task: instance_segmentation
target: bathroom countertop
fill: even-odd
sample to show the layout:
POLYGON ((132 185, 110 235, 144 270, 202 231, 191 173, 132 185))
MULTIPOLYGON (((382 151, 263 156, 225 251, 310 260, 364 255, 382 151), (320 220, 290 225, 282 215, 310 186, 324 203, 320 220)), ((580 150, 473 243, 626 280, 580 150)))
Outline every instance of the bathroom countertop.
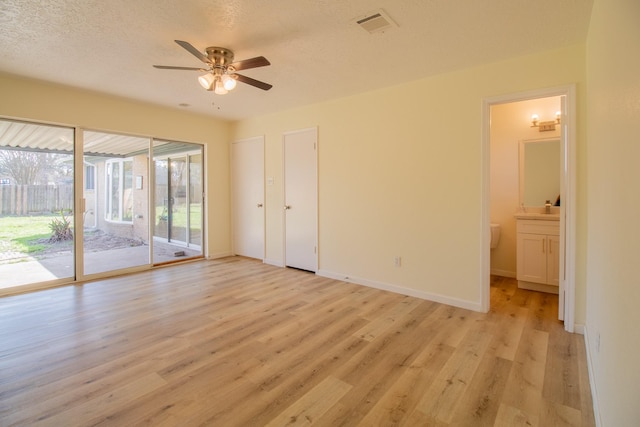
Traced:
POLYGON ((514 217, 517 219, 543 220, 550 221, 559 221, 560 217, 559 213, 555 213, 547 214, 539 212, 519 212, 514 214, 514 217))

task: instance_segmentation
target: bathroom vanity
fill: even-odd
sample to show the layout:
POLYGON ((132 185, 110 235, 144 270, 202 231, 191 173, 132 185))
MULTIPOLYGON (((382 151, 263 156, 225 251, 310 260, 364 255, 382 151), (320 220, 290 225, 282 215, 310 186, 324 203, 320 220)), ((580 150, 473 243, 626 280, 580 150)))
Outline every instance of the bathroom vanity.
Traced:
POLYGON ((519 288, 559 294, 560 230, 559 213, 522 212, 515 214, 517 238, 517 279, 519 288))

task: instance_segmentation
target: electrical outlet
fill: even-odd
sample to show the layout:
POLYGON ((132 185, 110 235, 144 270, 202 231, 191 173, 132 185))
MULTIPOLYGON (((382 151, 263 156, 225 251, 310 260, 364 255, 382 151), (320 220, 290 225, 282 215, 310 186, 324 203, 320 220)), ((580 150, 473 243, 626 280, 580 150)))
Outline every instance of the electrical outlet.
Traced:
POLYGON ((397 267, 401 267, 401 258, 400 256, 396 256, 395 258, 394 256, 394 266, 397 267))

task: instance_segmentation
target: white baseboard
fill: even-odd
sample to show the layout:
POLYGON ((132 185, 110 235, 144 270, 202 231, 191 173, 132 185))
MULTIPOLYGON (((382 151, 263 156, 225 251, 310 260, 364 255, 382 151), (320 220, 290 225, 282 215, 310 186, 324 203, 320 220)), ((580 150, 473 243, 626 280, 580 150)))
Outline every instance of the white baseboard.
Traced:
POLYGON ((320 276, 357 284, 373 288, 405 295, 436 302, 457 307, 474 311, 481 312, 481 303, 475 302, 417 290, 381 282, 379 282, 325 270, 319 270, 316 274, 320 276))
MULTIPOLYGON (((584 337, 587 360, 587 365, 589 376, 589 380, 592 398, 594 416, 596 427, 601 427, 602 425, 599 408, 599 403, 597 389, 595 380, 594 375, 594 371, 591 352, 589 343, 590 339, 588 329, 585 325, 581 325, 584 337)), ((576 325, 576 331, 578 326, 576 325)))
POLYGON ((574 324, 574 333, 582 335, 585 335, 585 325, 581 324, 574 324))
POLYGON ((498 269, 491 269, 489 274, 493 275, 510 278, 516 278, 516 272, 498 269))

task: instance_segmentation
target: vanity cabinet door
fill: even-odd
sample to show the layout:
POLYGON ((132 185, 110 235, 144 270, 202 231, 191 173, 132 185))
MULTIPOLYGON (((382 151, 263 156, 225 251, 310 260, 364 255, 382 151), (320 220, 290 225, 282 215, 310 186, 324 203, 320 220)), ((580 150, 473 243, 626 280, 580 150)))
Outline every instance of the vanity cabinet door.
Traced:
POLYGON ((560 241, 559 236, 547 236, 547 283, 550 285, 559 286, 559 245, 560 241))
POLYGON ((517 233, 517 280, 545 284, 547 284, 547 248, 548 244, 546 235, 522 233, 517 233))

